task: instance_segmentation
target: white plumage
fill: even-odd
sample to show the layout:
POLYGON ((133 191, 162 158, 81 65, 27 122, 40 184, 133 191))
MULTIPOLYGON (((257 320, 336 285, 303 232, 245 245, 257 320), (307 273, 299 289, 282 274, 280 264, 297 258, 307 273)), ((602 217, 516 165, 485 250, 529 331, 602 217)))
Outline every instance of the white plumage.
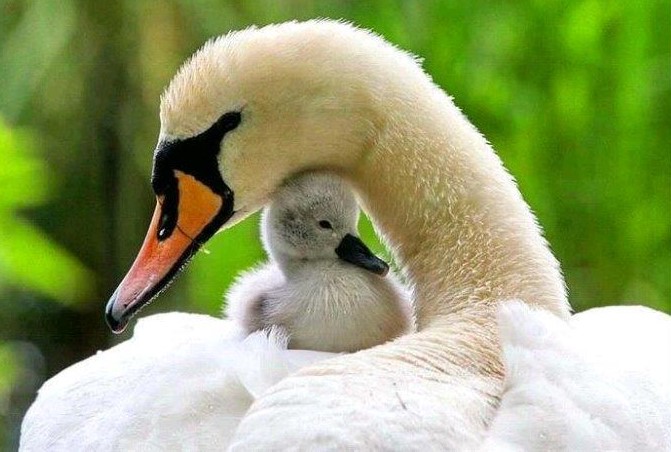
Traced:
POLYGON ((573 316, 567 324, 547 312, 531 309, 520 301, 502 304, 498 312, 506 376, 501 404, 480 450, 493 452, 506 451, 656 451, 671 450, 671 324, 671 317, 650 309, 636 306, 595 308, 573 316))
POLYGON ((235 323, 203 315, 180 313, 169 313, 150 316, 139 321, 131 339, 67 368, 45 383, 23 421, 20 451, 111 451, 224 450, 240 420, 254 399, 275 383, 302 366, 334 355, 330 353, 286 349, 286 336, 274 331, 269 335, 259 331, 247 337, 235 323))
MULTIPOLYGON (((140 319, 130 340, 68 368, 47 382, 40 390, 40 395, 23 422, 21 450, 30 451, 98 451, 225 450, 238 424, 251 403, 268 388, 302 366, 335 356, 331 353, 286 349, 286 337, 278 330, 248 336, 232 322, 197 314, 167 313, 140 319)), ((499 309, 499 321, 507 376, 501 404, 481 446, 482 451, 622 450, 637 451, 671 450, 671 354, 667 353, 671 338, 671 319, 663 314, 643 307, 614 307, 593 309, 577 315, 567 324, 544 311, 532 310, 520 302, 509 302, 499 309)))

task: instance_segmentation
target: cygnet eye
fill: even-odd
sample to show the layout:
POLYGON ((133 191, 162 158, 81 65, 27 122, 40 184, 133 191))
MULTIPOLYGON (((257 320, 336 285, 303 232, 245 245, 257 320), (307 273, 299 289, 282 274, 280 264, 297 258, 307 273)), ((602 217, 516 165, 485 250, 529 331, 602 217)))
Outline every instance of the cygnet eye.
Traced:
POLYGON ((331 224, 329 221, 325 220, 320 220, 319 223, 318 223, 321 228, 326 229, 333 229, 331 224))

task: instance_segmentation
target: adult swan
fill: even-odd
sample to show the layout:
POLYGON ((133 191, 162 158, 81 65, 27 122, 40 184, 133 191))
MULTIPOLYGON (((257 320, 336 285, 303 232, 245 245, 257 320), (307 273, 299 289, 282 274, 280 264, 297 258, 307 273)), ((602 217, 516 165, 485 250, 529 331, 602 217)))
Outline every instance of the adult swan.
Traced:
POLYGON ((496 307, 502 300, 516 299, 565 319, 570 316, 562 276, 530 210, 493 150, 441 89, 434 85, 412 56, 397 49, 375 35, 346 24, 327 21, 311 21, 244 30, 209 42, 183 66, 166 91, 161 101, 161 131, 155 155, 152 183, 158 204, 139 256, 107 305, 107 321, 115 331, 124 328, 130 317, 164 288, 193 253, 220 228, 231 225, 263 206, 283 182, 299 172, 316 169, 335 172, 349 180, 414 286, 419 332, 381 346, 314 364, 281 381, 256 401, 243 419, 231 443, 242 450, 273 450, 286 446, 322 449, 475 449, 493 417, 502 391, 503 372, 496 320, 496 307))
POLYGON ((223 226, 237 222, 264 205, 283 181, 301 171, 319 168, 335 172, 349 180, 414 286, 419 332, 389 344, 313 366, 282 382, 255 403, 241 424, 233 444, 244 450, 266 450, 286 444, 311 444, 317 447, 367 446, 391 449, 407 444, 416 447, 466 448, 475 446, 497 405, 503 376, 495 316, 498 301, 517 298, 568 318, 569 311, 559 267, 511 176, 486 141, 411 57, 373 34, 342 23, 315 21, 249 29, 209 42, 182 67, 161 99, 161 132, 154 162, 152 184, 158 202, 148 234, 136 261, 108 304, 107 317, 112 328, 121 328, 133 314, 165 286, 196 248, 223 226))

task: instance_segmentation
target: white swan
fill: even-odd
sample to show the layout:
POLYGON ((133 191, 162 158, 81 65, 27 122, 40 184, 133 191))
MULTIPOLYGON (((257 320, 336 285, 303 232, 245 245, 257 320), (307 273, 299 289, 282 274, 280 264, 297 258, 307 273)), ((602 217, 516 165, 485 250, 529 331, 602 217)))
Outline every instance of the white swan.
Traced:
POLYGON ((517 299, 566 319, 569 315, 562 276, 534 218, 512 180, 487 142, 422 70, 414 59, 376 36, 343 23, 312 21, 245 30, 208 43, 181 69, 162 98, 160 142, 155 155, 153 185, 158 199, 157 208, 139 256, 108 304, 107 319, 114 330, 123 328, 131 315, 163 288, 197 247, 222 227, 235 223, 262 206, 284 179, 308 169, 328 169, 350 179, 366 209, 402 264, 414 289, 419 331, 378 347, 314 364, 281 381, 257 400, 243 419, 232 441, 232 448, 262 450, 292 447, 392 449, 473 449, 479 446, 495 413, 502 390, 503 373, 495 310, 501 300, 517 299))
POLYGON ((310 173, 292 179, 275 194, 270 207, 266 208, 262 217, 262 235, 266 250, 272 258, 267 264, 256 270, 242 275, 227 294, 227 316, 237 321, 248 333, 274 326, 283 327, 288 332, 290 348, 336 352, 352 352, 381 344, 408 332, 412 322, 412 312, 408 294, 392 275, 386 277, 388 265, 372 253, 357 236, 358 206, 352 192, 340 179, 332 175, 310 173))
POLYGON ((20 449, 24 451, 219 450, 225 447, 240 419, 255 398, 272 385, 300 367, 336 355, 303 350, 287 350, 287 346, 334 352, 347 352, 383 343, 407 332, 412 322, 410 305, 403 287, 390 275, 385 278, 388 266, 370 251, 357 236, 358 207, 352 193, 340 179, 328 174, 305 174, 291 180, 280 188, 272 204, 264 213, 262 227, 266 249, 274 259, 257 271, 242 275, 228 296, 230 322, 201 315, 175 313, 154 315, 139 322, 131 339, 68 368, 45 383, 23 422, 20 449), (197 435, 184 437, 181 432, 196 429, 197 435))

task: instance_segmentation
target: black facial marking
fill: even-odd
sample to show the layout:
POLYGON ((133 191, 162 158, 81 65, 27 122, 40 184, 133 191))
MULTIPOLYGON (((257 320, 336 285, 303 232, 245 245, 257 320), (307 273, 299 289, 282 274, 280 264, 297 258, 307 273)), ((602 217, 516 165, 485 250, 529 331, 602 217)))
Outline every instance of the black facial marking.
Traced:
POLYGON ((200 134, 186 139, 162 142, 158 146, 155 152, 152 179, 152 187, 156 195, 164 195, 161 210, 161 218, 158 229, 158 240, 163 241, 172 234, 177 224, 179 196, 175 169, 190 175, 230 202, 224 204, 232 210, 232 192, 224 182, 218 169, 218 162, 217 158, 220 151, 221 143, 226 133, 235 129, 241 123, 241 112, 228 112, 220 117, 211 127, 200 134))
POLYGON ((132 316, 164 290, 178 273, 195 254, 198 250, 233 214, 233 193, 223 180, 219 172, 217 159, 222 141, 226 133, 236 128, 241 120, 241 115, 238 111, 225 114, 207 130, 196 136, 186 139, 160 143, 155 153, 152 180, 152 186, 157 196, 163 196, 157 235, 159 242, 169 238, 177 226, 179 198, 178 182, 175 176, 176 169, 192 176, 222 197, 222 207, 215 216, 192 241, 163 278, 140 298, 134 301, 133 306, 123 312, 121 318, 116 318, 114 312, 118 289, 109 300, 106 310, 106 320, 112 330, 118 333, 122 331, 132 316))

